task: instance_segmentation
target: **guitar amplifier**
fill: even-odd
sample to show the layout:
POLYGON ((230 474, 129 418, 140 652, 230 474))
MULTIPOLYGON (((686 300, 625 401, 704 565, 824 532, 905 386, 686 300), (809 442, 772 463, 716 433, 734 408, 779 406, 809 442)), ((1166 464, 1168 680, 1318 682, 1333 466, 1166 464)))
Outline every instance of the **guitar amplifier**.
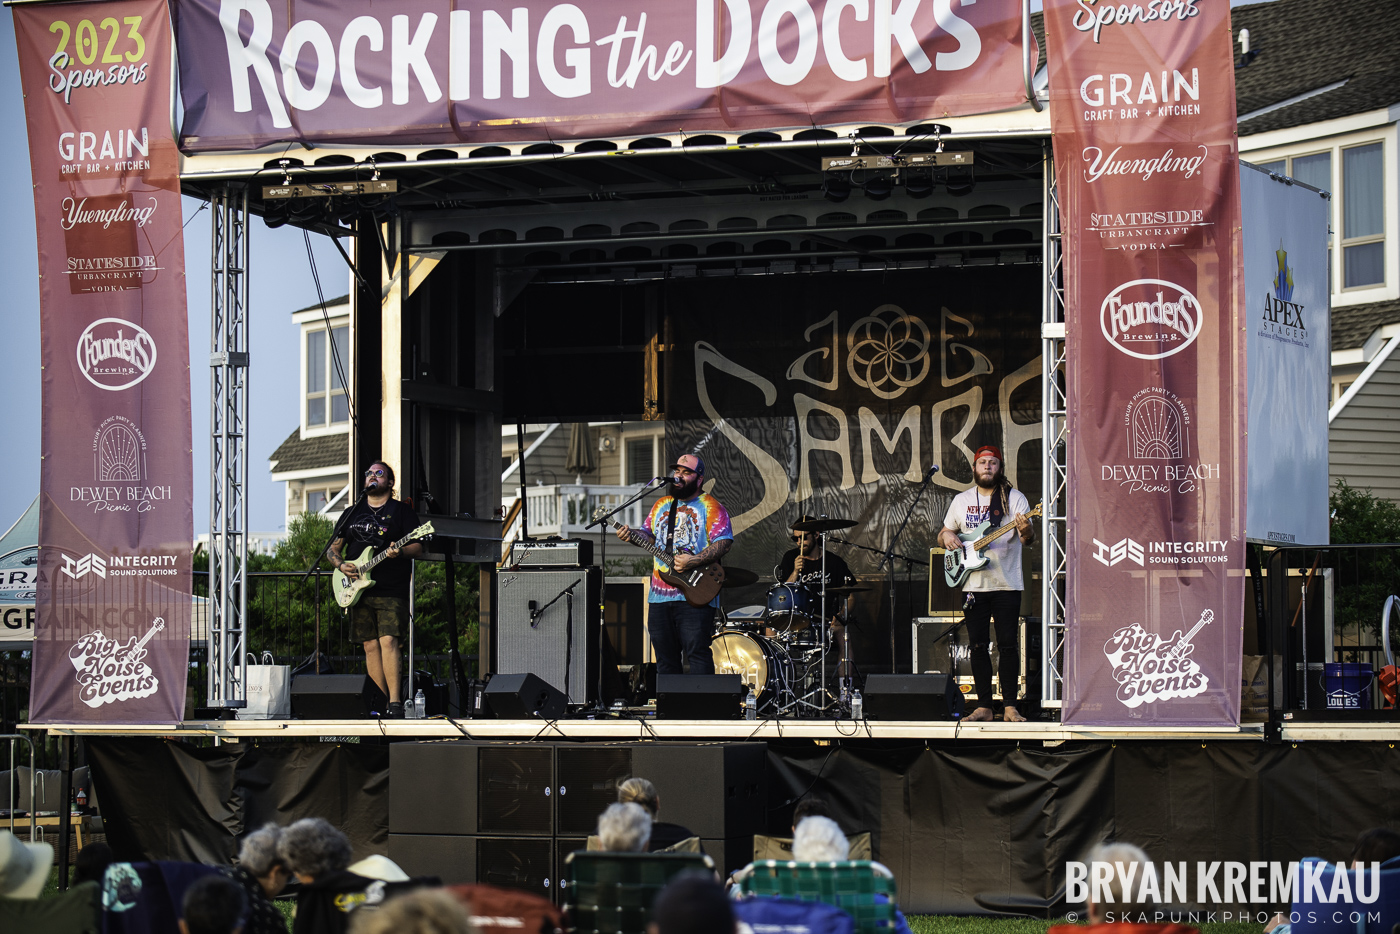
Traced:
POLYGON ((593 542, 587 539, 572 539, 568 540, 515 541, 502 565, 512 568, 572 567, 586 567, 592 564, 593 542))
POLYGON ((934 546, 929 549, 929 559, 928 616, 939 616, 951 613, 960 613, 963 607, 964 595, 960 588, 949 587, 946 583, 944 565, 945 548, 934 546))

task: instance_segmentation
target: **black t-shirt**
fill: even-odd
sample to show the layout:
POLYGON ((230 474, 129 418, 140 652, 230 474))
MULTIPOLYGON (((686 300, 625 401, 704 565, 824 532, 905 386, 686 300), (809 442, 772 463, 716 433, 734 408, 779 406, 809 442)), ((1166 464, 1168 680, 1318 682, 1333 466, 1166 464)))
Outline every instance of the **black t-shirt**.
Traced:
MULTIPOLYGON (((416 528, 416 515, 402 502, 391 499, 377 509, 370 507, 366 498, 356 504, 344 520, 340 535, 346 540, 341 555, 344 560, 359 563, 361 554, 366 547, 373 547, 375 556, 416 528)), ((368 595, 382 597, 399 597, 407 600, 412 559, 401 556, 383 561, 369 572, 376 585, 364 592, 368 595)))
MULTIPOLYGON (((828 551, 826 555, 826 570, 828 577, 827 586, 839 586, 855 584, 856 580, 851 573, 847 564, 840 556, 828 551)), ((776 582, 785 582, 793 573, 800 550, 795 548, 785 553, 775 571, 776 582)), ((815 567, 801 575, 799 582, 817 587, 821 586, 821 575, 820 552, 814 562, 815 567)))

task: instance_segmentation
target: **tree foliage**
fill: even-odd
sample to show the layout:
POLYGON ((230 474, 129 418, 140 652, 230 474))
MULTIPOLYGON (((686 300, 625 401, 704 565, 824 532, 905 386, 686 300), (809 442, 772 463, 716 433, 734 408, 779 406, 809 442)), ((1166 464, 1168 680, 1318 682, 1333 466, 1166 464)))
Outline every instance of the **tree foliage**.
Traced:
MULTIPOLYGON (((1335 590, 1334 619, 1339 633, 1354 627, 1356 632, 1375 636, 1379 633, 1380 614, 1386 600, 1392 594, 1400 594, 1400 548, 1394 549, 1368 549, 1338 552, 1335 558, 1338 578, 1335 590)), ((1353 487, 1340 477, 1328 500, 1333 513, 1330 539, 1333 544, 1359 544, 1400 543, 1400 505, 1374 495, 1370 490, 1353 487)))

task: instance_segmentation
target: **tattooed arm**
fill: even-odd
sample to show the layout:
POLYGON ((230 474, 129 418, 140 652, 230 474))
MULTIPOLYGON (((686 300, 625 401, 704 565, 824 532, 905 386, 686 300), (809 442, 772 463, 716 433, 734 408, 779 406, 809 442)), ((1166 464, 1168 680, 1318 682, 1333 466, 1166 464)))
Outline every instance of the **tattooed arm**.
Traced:
POLYGON ((733 539, 719 539, 696 555, 677 555, 675 566, 676 571, 684 571, 699 567, 705 567, 718 561, 729 551, 733 544, 733 539))

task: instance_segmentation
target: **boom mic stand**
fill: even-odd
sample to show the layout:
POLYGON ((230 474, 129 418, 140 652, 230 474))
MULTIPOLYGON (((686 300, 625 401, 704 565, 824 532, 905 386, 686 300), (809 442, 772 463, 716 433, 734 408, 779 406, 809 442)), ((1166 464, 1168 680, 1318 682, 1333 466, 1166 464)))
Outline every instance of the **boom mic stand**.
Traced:
POLYGON ((890 620, 891 672, 895 674, 897 666, 897 657, 895 623, 895 609, 896 585, 893 560, 897 556, 906 561, 906 569, 914 559, 896 553, 896 546, 916 507, 926 491, 934 476, 939 470, 938 465, 933 465, 925 472, 924 481, 909 506, 900 525, 892 537, 889 546, 876 570, 877 573, 888 566, 888 576, 890 620))

